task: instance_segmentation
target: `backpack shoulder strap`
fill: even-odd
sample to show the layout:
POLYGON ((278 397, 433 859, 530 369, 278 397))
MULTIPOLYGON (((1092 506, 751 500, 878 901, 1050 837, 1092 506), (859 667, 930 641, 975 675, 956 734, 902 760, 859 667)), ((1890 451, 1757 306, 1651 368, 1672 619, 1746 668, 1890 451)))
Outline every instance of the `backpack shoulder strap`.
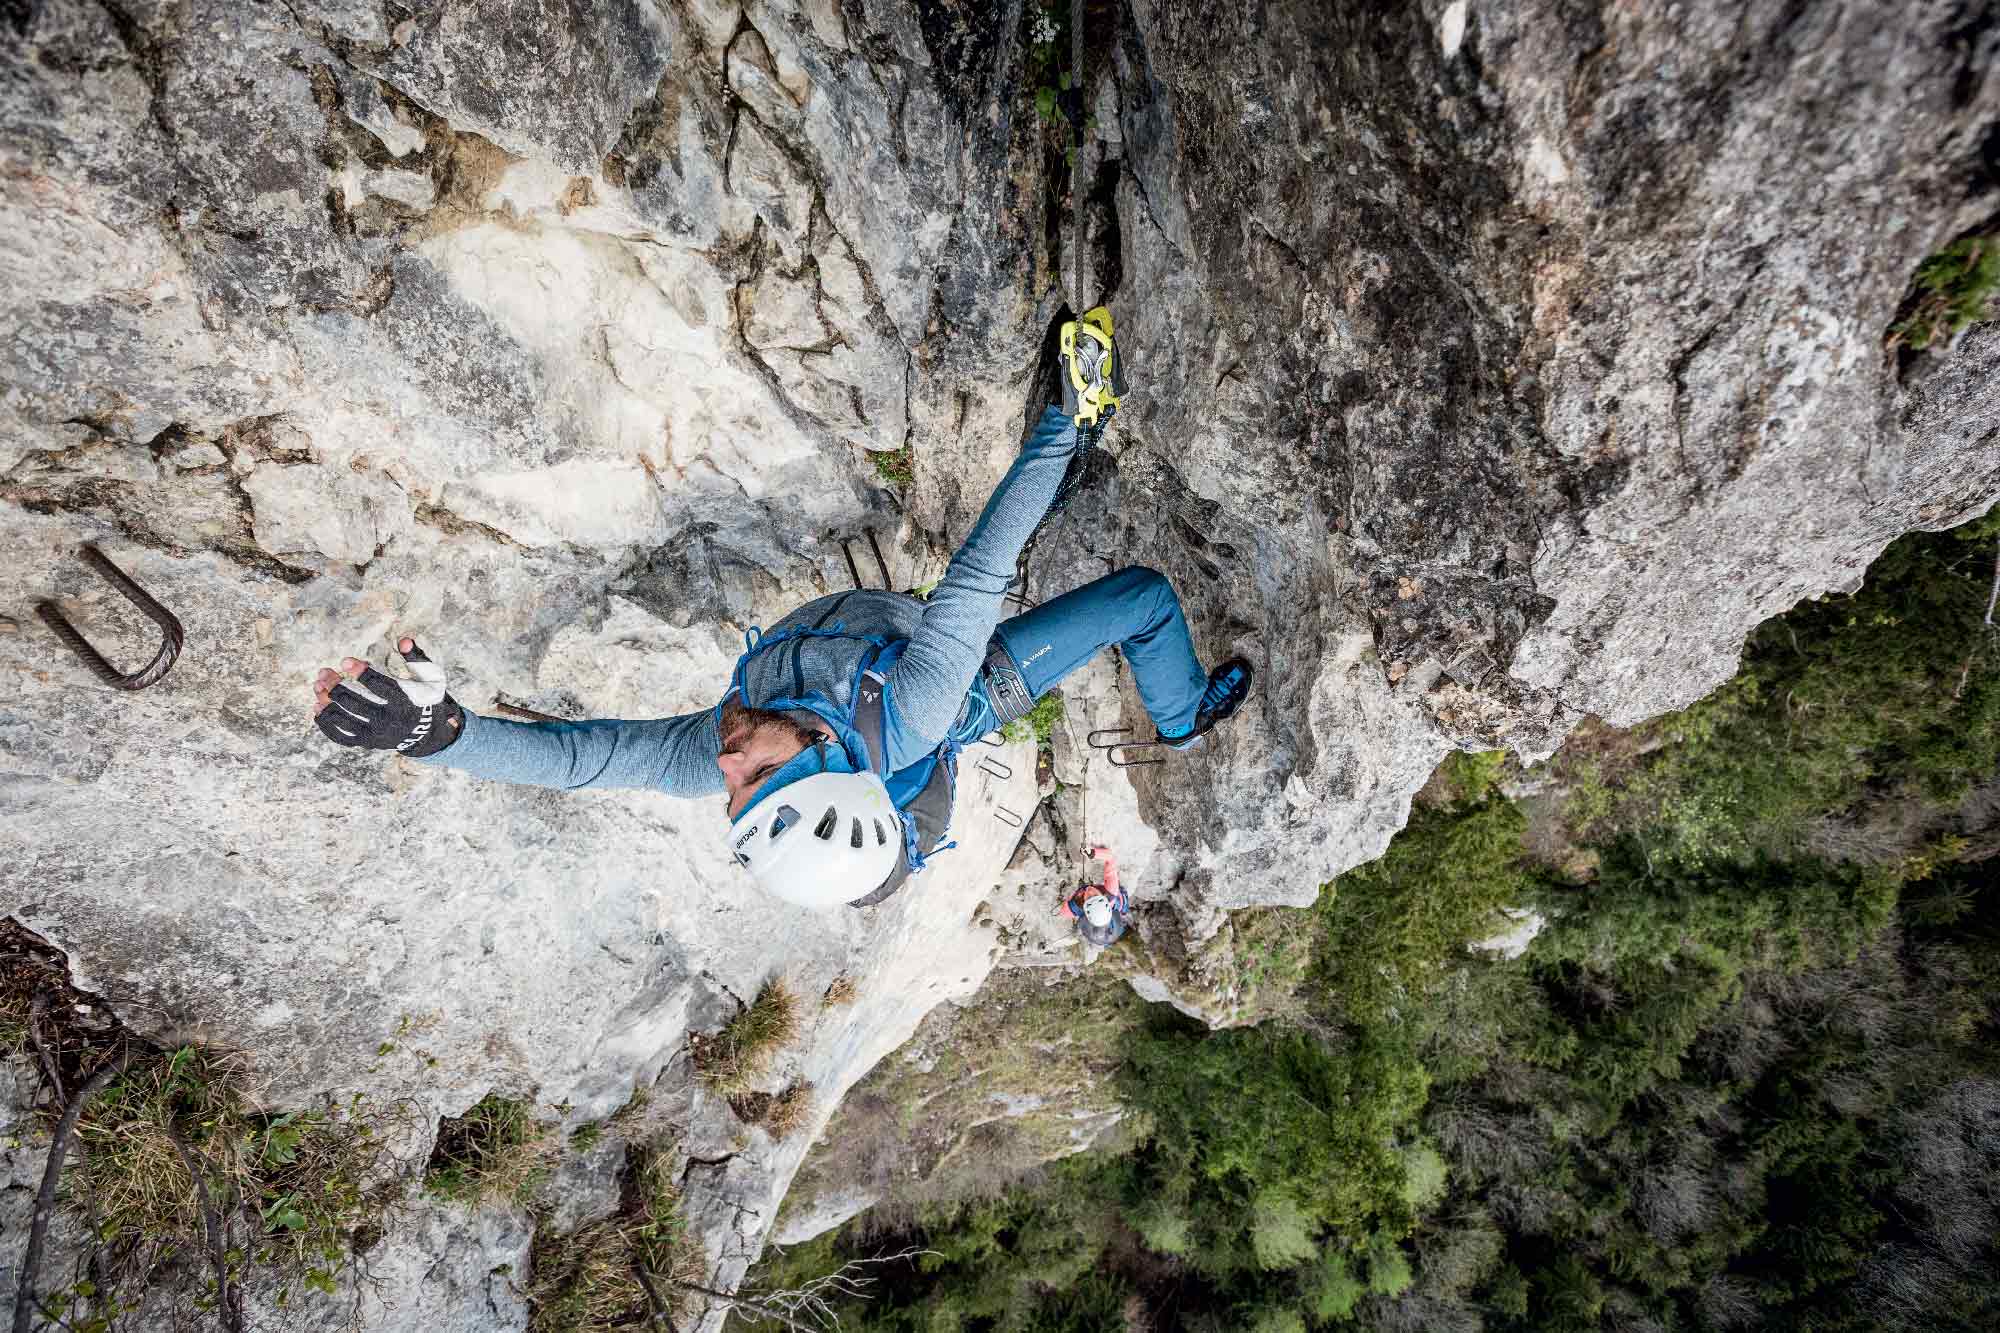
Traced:
POLYGON ((870 771, 885 779, 889 776, 884 733, 885 717, 884 692, 887 678, 871 668, 863 671, 854 693, 853 725, 863 740, 867 750, 866 758, 870 771))
MULTIPOLYGON (((949 745, 941 745, 925 786, 903 806, 905 844, 898 866, 878 888, 848 905, 856 907, 873 906, 893 895, 942 843, 950 818, 955 788, 954 763, 949 745)), ((862 673, 855 689, 852 724, 866 746, 869 769, 886 781, 888 777, 884 724, 886 677, 871 668, 862 673)))

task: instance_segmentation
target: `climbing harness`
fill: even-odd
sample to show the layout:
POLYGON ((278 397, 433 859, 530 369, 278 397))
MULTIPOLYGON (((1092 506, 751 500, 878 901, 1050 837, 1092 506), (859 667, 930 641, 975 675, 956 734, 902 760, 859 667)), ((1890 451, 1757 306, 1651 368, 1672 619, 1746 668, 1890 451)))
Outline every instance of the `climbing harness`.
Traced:
POLYGON ((81 547, 80 557, 162 630, 162 642, 151 662, 138 672, 122 673, 91 645, 51 600, 37 604, 37 613, 57 637, 106 685, 135 692, 156 684, 171 670, 183 646, 185 634, 180 621, 93 545, 81 547))
POLYGON ((987 698, 995 714, 995 725, 1001 727, 1028 716, 1035 704, 1035 697, 1010 653, 996 632, 990 639, 979 673, 986 687, 987 698))
POLYGON ((1210 675, 1210 691, 1233 672, 1240 672, 1240 684, 1231 687, 1217 703, 1198 711, 1194 726, 1185 734, 1171 737, 1158 734, 1151 740, 1131 740, 1132 729, 1124 727, 1094 730, 1087 734, 1087 744, 1105 756, 1112 766, 1120 768, 1164 763, 1168 755, 1152 751, 1185 751, 1195 748, 1215 726, 1233 716, 1249 696, 1254 670, 1247 659, 1237 656, 1224 661, 1210 675), (1137 753, 1148 757, 1132 757, 1137 753))

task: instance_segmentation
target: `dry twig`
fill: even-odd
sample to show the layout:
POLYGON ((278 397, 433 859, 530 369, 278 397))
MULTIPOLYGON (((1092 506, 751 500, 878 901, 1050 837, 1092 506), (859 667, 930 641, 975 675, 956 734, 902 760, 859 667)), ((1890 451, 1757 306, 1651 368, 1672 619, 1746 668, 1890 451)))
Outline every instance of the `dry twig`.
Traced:
POLYGON ((22 1257, 11 1333, 29 1333, 32 1312, 36 1304, 35 1284, 49 1225, 55 1206, 57 1189, 70 1137, 86 1104, 123 1071, 133 1056, 129 1049, 120 1053, 86 1082, 64 1108, 53 1134, 43 1180, 35 1202, 27 1245, 22 1257))
POLYGON ((213 1206, 201 1167, 208 1165, 204 1159, 198 1164, 198 1156, 171 1122, 167 1121, 162 1126, 171 1145, 192 1180, 197 1203, 207 1237, 217 1285, 217 1307, 226 1333, 243 1333, 240 1286, 232 1293, 228 1278, 225 1243, 221 1223, 213 1206))
POLYGON ((745 1313, 753 1324, 770 1318, 786 1328, 807 1333, 821 1333, 841 1326, 834 1302, 844 1299, 867 1299, 877 1279, 866 1274, 865 1269, 910 1260, 938 1252, 912 1247, 895 1253, 849 1261, 836 1270, 793 1289, 748 1294, 723 1293, 683 1279, 671 1279, 676 1286, 730 1305, 745 1313))
POLYGON ((668 1308, 646 1268, 644 1263, 635 1259, 632 1268, 651 1308, 651 1323, 669 1333, 678 1333, 669 1313, 668 1308))
POLYGON ((41 1020, 49 1002, 47 989, 37 988, 31 1003, 28 1025, 28 1034, 44 1073, 54 1091, 56 1104, 66 1104, 67 1097, 56 1060, 45 1042, 41 1032, 41 1020))
POLYGON ((1995 571, 1984 620, 1986 628, 1994 628, 1994 618, 1996 603, 2000 603, 2000 549, 1996 549, 1995 571))

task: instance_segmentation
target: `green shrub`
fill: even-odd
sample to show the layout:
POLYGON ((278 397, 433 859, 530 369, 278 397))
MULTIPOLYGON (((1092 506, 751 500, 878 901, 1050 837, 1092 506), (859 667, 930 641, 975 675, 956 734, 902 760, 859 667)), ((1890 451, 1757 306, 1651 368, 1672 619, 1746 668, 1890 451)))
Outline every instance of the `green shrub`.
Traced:
POLYGON ((1349 1259, 1342 1253, 1329 1249, 1304 1278, 1304 1292, 1307 1308, 1322 1320, 1344 1319, 1350 1316, 1358 1302, 1367 1291, 1367 1287, 1353 1272, 1349 1259))
POLYGON ((1037 701, 1028 714, 1009 723, 1001 730, 1005 740, 1019 742, 1032 739, 1039 745, 1050 745, 1055 726, 1064 715, 1063 698, 1059 692, 1051 692, 1037 701))
POLYGON ((1301 1032, 1273 1028, 1236 1029, 1197 1036, 1171 1025, 1132 1037, 1119 1085, 1131 1104, 1147 1113, 1155 1129, 1141 1164, 1142 1177, 1193 1220, 1196 1263, 1219 1273, 1260 1267, 1279 1253, 1295 1253, 1294 1236, 1327 1230, 1356 1238, 1380 1227, 1396 1232, 1408 1225, 1401 1155, 1390 1145, 1422 1108, 1427 1081, 1406 1049, 1370 1037, 1334 1052, 1301 1032))
POLYGON ((1385 1296, 1397 1296, 1409 1288, 1413 1280, 1412 1268, 1407 1255, 1392 1243, 1379 1243, 1370 1250, 1368 1270, 1368 1288, 1375 1294, 1385 1296))
POLYGON ((1317 1223, 1296 1200, 1280 1190, 1262 1191, 1252 1202, 1250 1233, 1252 1251, 1258 1267, 1267 1270, 1289 1269, 1314 1256, 1319 1250, 1314 1238, 1317 1223))
POLYGON ((1948 341, 1971 324, 1991 317, 1992 298, 2000 286, 2000 236, 1978 236, 1951 242, 1921 263, 1914 278, 1914 307, 1893 329, 1893 336, 1914 349, 1924 350, 1940 341, 1948 341))
POLYGON ((1521 840, 1526 820, 1511 802, 1495 798, 1473 806, 1416 811, 1382 858, 1341 875, 1322 896, 1318 909, 1322 924, 1314 983, 1340 1013, 1361 1024, 1384 1023, 1420 1008, 1451 966, 1464 960, 1467 944, 1493 933, 1501 907, 1518 904, 1529 896, 1530 881, 1523 867, 1521 840))
POLYGON ((1251 1311, 1248 1321, 1244 1326, 1251 1333, 1306 1333, 1306 1326, 1302 1318, 1294 1311, 1275 1305, 1267 1305, 1251 1311))
POLYGON ((1493 793, 1505 770, 1507 752, 1503 750, 1473 752, 1455 751, 1446 757, 1440 767, 1440 774, 1453 796, 1454 804, 1473 805, 1483 802, 1493 793))
POLYGON ((1148 1199, 1126 1215, 1126 1219, 1150 1250, 1163 1255, 1178 1256, 1185 1255, 1191 1247, 1191 1224, 1186 1216, 1163 1198, 1155 1196, 1148 1199))
POLYGON ((1442 1156, 1430 1144, 1419 1144, 1405 1151, 1403 1156, 1405 1175, 1403 1195, 1405 1200, 1414 1209, 1420 1211, 1428 1207, 1443 1195, 1447 1184, 1448 1168, 1442 1156))
POLYGON ((871 451, 872 464, 879 481, 886 487, 900 490, 909 486, 915 481, 913 453, 910 446, 906 445, 900 449, 892 451, 871 451))

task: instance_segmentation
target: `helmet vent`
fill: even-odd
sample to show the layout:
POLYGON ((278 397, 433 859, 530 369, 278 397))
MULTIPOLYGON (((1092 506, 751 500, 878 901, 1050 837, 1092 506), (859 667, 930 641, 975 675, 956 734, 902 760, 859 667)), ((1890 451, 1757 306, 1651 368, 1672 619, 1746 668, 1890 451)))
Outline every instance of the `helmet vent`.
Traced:
POLYGON ((779 808, 773 819, 769 837, 775 839, 787 829, 801 821, 801 815, 794 807, 785 804, 779 808))
POLYGON ((853 849, 861 849, 864 845, 864 836, 860 818, 856 817, 852 819, 851 828, 850 844, 853 849))
POLYGON ((877 845, 886 845, 888 839, 882 823, 878 820, 873 820, 872 822, 876 838, 877 845))
POLYGON ((828 806, 814 829, 814 836, 821 840, 830 840, 838 824, 838 811, 832 806, 828 806))

